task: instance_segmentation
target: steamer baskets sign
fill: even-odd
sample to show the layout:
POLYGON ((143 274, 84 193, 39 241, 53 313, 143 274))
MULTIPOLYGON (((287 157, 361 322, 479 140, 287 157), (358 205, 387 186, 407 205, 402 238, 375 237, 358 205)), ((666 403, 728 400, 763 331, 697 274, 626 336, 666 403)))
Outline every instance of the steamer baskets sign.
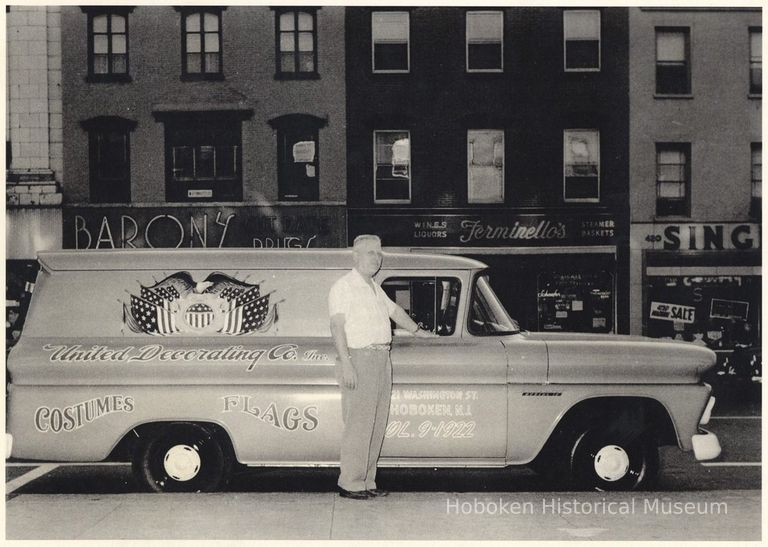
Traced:
POLYGON ((522 215, 508 211, 494 212, 481 215, 473 214, 448 214, 444 215, 424 214, 377 213, 366 210, 354 210, 350 212, 349 223, 350 240, 360 233, 378 233, 386 246, 436 246, 469 247, 515 246, 530 247, 574 245, 616 245, 617 226, 611 214, 590 214, 578 216, 543 215, 533 214, 522 215))
POLYGON ((347 246, 344 237, 344 213, 341 207, 314 205, 309 207, 265 206, 219 207, 129 207, 65 206, 63 210, 63 246, 67 249, 90 249, 208 247, 301 248, 347 246))

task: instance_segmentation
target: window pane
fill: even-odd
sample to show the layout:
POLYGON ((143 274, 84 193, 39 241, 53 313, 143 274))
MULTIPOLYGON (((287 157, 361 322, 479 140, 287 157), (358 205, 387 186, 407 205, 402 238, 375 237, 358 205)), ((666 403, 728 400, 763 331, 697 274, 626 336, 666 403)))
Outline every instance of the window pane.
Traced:
POLYGON ((236 158, 237 146, 216 146, 216 174, 217 178, 233 178, 236 174, 236 158))
POLYGON ((374 70, 408 70, 408 48, 407 44, 376 44, 374 52, 374 70))
POLYGON ((209 53, 220 52, 219 33, 205 33, 205 51, 209 53))
POLYGON ((93 32, 98 33, 107 33, 107 15, 98 15, 93 17, 93 32))
POLYGON ((198 34, 187 34, 186 39, 186 48, 188 53, 197 53, 201 52, 201 36, 198 34))
POLYGON ((126 35, 122 34, 120 35, 113 35, 112 40, 112 53, 119 54, 123 54, 127 52, 126 43, 126 35))
POLYGON ((761 59, 762 55, 762 32, 754 31, 750 33, 750 57, 753 59, 761 59))
POLYGON ((313 51, 314 47, 314 42, 312 33, 299 33, 299 51, 309 52, 313 51))
POLYGON ((216 73, 220 72, 220 53, 211 53, 205 55, 205 73, 216 73))
POLYGON ((566 42, 566 69, 573 69, 599 68, 600 54, 600 41, 571 40, 566 42))
POLYGON ((199 153, 197 158, 196 173, 198 179, 203 178, 214 178, 215 154, 215 146, 199 146, 199 153))
POLYGON ((295 57, 293 52, 282 52, 281 55, 281 70, 284 72, 295 72, 296 68, 295 63, 295 57))
POLYGON ((279 22, 279 27, 281 31, 295 31, 295 20, 293 12, 288 12, 280 15, 279 22))
POLYGON ((104 74, 108 73, 108 55, 104 54, 95 54, 93 58, 93 72, 96 74, 104 74))
POLYGON ((565 162, 567 166, 584 165, 597 165, 599 159, 598 140, 598 133, 590 131, 573 131, 565 133, 565 162))
POLYGON ((563 15, 565 39, 597 40, 600 36, 600 11, 565 11, 563 15))
POLYGON ((498 42, 502 41, 503 27, 502 13, 498 12, 489 13, 485 12, 468 12, 466 16, 467 32, 467 38, 468 42, 498 42))
POLYGON ((374 12, 372 18, 372 29, 374 42, 406 42, 408 39, 409 31, 408 24, 409 18, 408 13, 402 12, 374 12))
POLYGON ((284 52, 293 52, 295 46, 294 33, 281 33, 280 38, 280 50, 284 52))
POLYGON ((685 34, 681 32, 669 32, 659 31, 657 34, 657 61, 686 61, 685 46, 685 34))
POLYGON ((314 65, 314 56, 312 52, 303 52, 299 54, 300 71, 305 72, 312 72, 315 70, 314 65))
POLYGON ((197 73, 201 72, 202 68, 202 58, 201 54, 187 54, 187 72, 193 73, 197 73))
POLYGON ((125 17, 121 15, 112 14, 111 17, 111 31, 114 33, 125 33, 125 17))
POLYGON ((376 200, 410 200, 410 144, 408 134, 404 132, 375 132, 375 141, 376 145, 374 150, 376 166, 376 200))
POLYGON ((661 64, 656 67, 657 89, 657 93, 680 94, 684 94, 689 93, 690 89, 687 66, 683 64, 661 64))
POLYGON ((186 32, 200 32, 200 16, 199 12, 194 14, 191 14, 186 17, 186 32))
POLYGON ((177 180, 190 179, 194 177, 194 152, 192 147, 186 146, 173 147, 172 154, 172 166, 173 178, 177 180))
POLYGON ((300 31, 308 31, 313 30, 313 18, 311 14, 304 12, 299 12, 298 19, 298 27, 300 31))
POLYGON ((204 31, 208 32, 215 31, 219 31, 219 16, 215 14, 209 13, 204 13, 204 31))
POLYGON ((94 53, 99 54, 108 53, 108 35, 94 35, 93 40, 94 38, 94 53))
POLYGON ((116 74, 123 74, 127 72, 127 56, 123 54, 118 55, 112 55, 112 72, 116 74))
POLYGON ((685 183, 675 182, 662 182, 658 184, 658 196, 661 198, 685 198, 685 183))
POLYGON ((502 68, 502 47, 500 43, 494 44, 470 44, 468 47, 468 69, 473 70, 489 70, 502 68))

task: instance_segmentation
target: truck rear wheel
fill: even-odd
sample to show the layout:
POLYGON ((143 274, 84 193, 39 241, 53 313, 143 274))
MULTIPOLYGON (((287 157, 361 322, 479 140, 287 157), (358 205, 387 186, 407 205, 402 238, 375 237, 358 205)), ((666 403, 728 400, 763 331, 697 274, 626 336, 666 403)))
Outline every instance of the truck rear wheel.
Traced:
POLYGON ((578 488, 602 490, 634 490, 647 487, 652 484, 657 475, 659 465, 657 444, 647 435, 621 435, 597 429, 590 429, 577 436, 571 447, 570 454, 569 469, 573 484, 578 488))
POLYGON ((209 492, 217 490, 227 482, 231 468, 231 460, 226 454, 217 438, 205 427, 191 423, 173 423, 157 431, 138 447, 133 462, 134 473, 142 485, 155 492, 209 492))

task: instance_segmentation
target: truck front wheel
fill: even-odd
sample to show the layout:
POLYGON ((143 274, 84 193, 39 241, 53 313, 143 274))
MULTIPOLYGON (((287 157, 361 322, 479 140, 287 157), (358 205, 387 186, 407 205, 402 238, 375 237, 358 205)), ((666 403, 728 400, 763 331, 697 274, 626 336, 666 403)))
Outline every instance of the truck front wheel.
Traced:
POLYGON ((577 436, 570 450, 570 472, 574 485, 579 488, 602 490, 634 490, 644 488, 652 484, 658 474, 658 445, 647 435, 627 436, 595 429, 590 429, 577 436))
POLYGON ((231 466, 231 461, 226 455, 221 444, 208 428, 192 423, 173 423, 150 435, 144 442, 140 444, 133 460, 134 473, 142 485, 155 492, 209 492, 218 490, 227 481, 231 466))

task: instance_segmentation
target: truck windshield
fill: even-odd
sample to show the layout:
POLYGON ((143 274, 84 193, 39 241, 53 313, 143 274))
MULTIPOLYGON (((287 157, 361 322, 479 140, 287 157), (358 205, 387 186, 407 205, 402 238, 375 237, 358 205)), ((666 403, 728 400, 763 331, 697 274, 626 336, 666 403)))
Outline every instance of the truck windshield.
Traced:
POLYGON ((487 274, 476 277, 472 298, 468 327, 473 334, 482 335, 515 334, 521 332, 518 323, 510 317, 489 284, 487 274))

